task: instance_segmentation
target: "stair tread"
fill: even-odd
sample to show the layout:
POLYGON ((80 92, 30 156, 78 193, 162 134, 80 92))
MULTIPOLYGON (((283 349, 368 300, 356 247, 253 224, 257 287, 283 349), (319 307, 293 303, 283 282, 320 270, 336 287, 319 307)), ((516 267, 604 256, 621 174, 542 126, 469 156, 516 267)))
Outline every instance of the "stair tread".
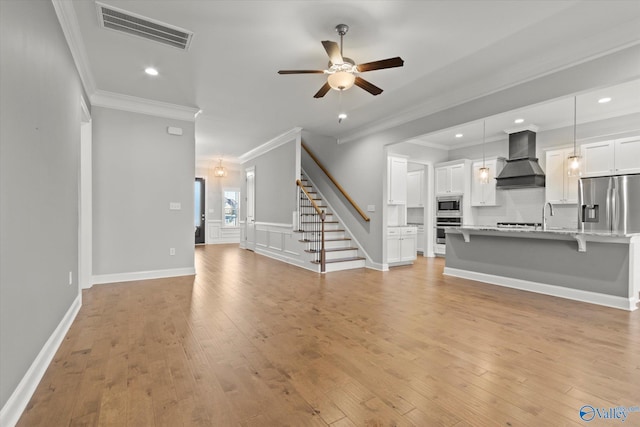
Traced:
MULTIPOLYGON (((354 261, 365 260, 365 258, 363 257, 349 257, 347 258, 343 258, 328 260, 325 261, 326 264, 332 263, 345 262, 354 261)), ((311 261, 312 264, 320 264, 320 261, 311 261)))
MULTIPOLYGON (((313 224, 318 223, 318 221, 302 221, 301 224, 313 224)), ((340 222, 336 221, 332 220, 333 221, 324 221, 326 225, 327 224, 337 224, 340 222)))
MULTIPOLYGON (((325 242, 330 242, 345 241, 349 241, 352 239, 348 238, 335 238, 331 239, 325 239, 325 242)), ((308 243, 314 243, 321 242, 321 240, 319 239, 314 240, 302 239, 304 240, 299 240, 299 242, 308 243)))
MULTIPOLYGON (((353 250, 358 250, 358 248, 356 247, 346 247, 342 248, 325 248, 325 252, 335 252, 353 250)), ((319 250, 305 250, 305 252, 312 253, 318 253, 321 251, 319 250)))

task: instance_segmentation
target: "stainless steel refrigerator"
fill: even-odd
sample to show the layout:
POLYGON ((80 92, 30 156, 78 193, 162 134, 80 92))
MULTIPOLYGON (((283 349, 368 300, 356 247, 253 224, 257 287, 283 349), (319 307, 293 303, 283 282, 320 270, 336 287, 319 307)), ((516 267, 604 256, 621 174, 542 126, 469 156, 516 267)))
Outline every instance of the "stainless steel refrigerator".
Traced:
POLYGON ((616 233, 620 234, 640 232, 640 175, 622 175, 602 177, 580 178, 579 183, 578 225, 585 231, 599 231, 616 233))

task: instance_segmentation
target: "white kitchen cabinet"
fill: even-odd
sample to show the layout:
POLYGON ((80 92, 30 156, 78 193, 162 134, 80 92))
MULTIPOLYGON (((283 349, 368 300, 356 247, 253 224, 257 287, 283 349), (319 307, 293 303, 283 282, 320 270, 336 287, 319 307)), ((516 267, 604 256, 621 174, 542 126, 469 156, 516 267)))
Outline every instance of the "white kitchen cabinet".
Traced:
POLYGON ((387 262, 388 264, 400 262, 401 260, 401 231, 397 228, 389 228, 387 235, 387 262))
POLYGON ((581 150, 583 159, 582 172, 582 176, 594 176, 611 175, 614 171, 614 140, 585 144, 581 145, 581 150))
POLYGON ((389 227, 387 233, 387 264, 406 263, 411 263, 416 259, 417 247, 417 231, 416 227, 389 227))
POLYGON ((388 159, 388 169, 387 173, 388 179, 388 204, 407 204, 407 165, 408 163, 406 158, 396 157, 389 156, 388 159))
POLYGON ((483 160, 472 162, 471 199, 471 206, 477 207, 494 206, 499 205, 497 195, 495 176, 501 171, 504 163, 502 158, 492 158, 490 159, 485 159, 484 165, 489 168, 489 178, 487 183, 482 183, 480 176, 480 169, 483 165, 483 160))
POLYGON ((461 163, 444 166, 435 167, 436 195, 453 194, 463 194, 465 189, 465 172, 466 162, 461 162, 461 163))
POLYGON ((623 174, 640 173, 640 135, 639 137, 627 138, 615 140, 614 147, 615 158, 614 164, 615 174, 623 174))
POLYGON ((545 173, 546 177, 545 190, 545 197, 546 201, 554 204, 576 204, 578 197, 578 176, 568 176, 567 160, 574 152, 573 148, 566 148, 564 149, 552 150, 546 152, 546 168, 545 173))
POLYGON ((418 170, 418 171, 407 172, 407 201, 408 207, 424 207, 424 170, 418 170))
POLYGON ((586 177, 597 176, 616 175, 634 173, 640 173, 640 136, 585 144, 580 145, 583 158, 583 171, 582 176, 586 177))

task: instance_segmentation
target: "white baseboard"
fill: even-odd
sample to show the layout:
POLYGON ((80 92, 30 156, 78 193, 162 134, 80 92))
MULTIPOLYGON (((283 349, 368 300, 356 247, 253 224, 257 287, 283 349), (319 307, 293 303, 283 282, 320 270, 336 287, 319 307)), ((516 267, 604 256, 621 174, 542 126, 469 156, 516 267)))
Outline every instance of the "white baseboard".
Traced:
POLYGON ((92 276, 92 284, 98 284, 115 283, 122 282, 144 280, 173 277, 181 276, 196 275, 195 267, 185 267, 187 268, 182 268, 158 270, 111 274, 97 275, 92 276))
POLYGON ((511 288, 564 298, 584 302, 620 309, 631 311, 636 310, 638 301, 636 298, 628 298, 569 288, 553 285, 494 275, 447 267, 444 267, 444 274, 446 275, 468 279, 511 288))
POLYGON ((79 293, 54 331, 44 345, 16 388, 0 411, 0 426, 15 426, 40 382, 78 312, 81 306, 81 294, 79 293))
POLYGON ((371 269, 379 271, 388 271, 388 265, 383 263, 378 263, 374 262, 368 257, 366 257, 365 267, 371 269))
POLYGON ((239 238, 230 238, 226 239, 216 239, 206 243, 207 244, 215 245, 222 244, 236 244, 240 245, 241 244, 239 238))

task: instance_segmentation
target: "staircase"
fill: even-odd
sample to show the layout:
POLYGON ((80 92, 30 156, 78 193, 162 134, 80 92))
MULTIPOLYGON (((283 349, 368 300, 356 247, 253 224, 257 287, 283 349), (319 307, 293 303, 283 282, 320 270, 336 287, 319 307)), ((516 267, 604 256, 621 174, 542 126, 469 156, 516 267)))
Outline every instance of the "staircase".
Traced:
POLYGON ((330 211, 303 172, 300 182, 305 191, 300 190, 299 215, 298 231, 301 237, 300 242, 304 243, 306 247, 305 252, 310 256, 310 263, 314 265, 318 272, 321 272, 322 260, 322 242, 323 228, 321 219, 322 215, 317 212, 316 207, 324 213, 324 238, 325 272, 331 272, 365 267, 365 258, 360 255, 360 250, 348 235, 340 221, 330 211))

